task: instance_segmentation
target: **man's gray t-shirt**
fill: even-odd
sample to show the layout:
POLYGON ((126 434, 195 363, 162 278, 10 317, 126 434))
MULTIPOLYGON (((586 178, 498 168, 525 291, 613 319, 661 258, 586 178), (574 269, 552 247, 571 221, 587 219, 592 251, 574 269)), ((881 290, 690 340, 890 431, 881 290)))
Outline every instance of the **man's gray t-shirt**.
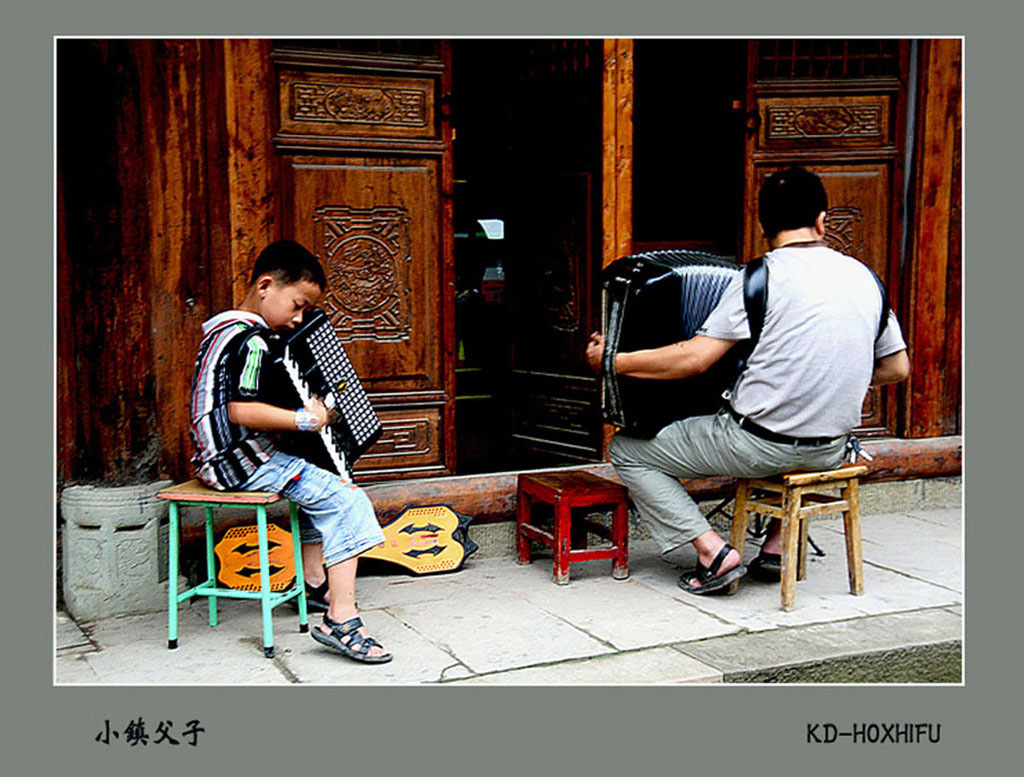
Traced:
MULTIPOLYGON (((860 262, 822 245, 785 246, 767 253, 765 260, 768 271, 768 303, 761 336, 732 392, 731 403, 735 411, 774 432, 797 437, 839 437, 860 424, 862 405, 872 376, 875 360, 907 348, 894 314, 877 342, 876 338, 882 303, 879 289, 869 270, 860 262)), ((749 338, 750 332, 743 300, 743 272, 732 281, 697 334, 736 341, 749 338)))

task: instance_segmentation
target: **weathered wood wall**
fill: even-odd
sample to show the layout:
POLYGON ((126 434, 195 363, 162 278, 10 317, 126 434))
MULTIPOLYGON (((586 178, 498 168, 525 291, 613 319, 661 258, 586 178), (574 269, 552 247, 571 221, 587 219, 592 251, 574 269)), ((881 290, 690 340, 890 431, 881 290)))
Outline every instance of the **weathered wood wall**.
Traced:
POLYGON ((181 477, 188 472, 189 442, 186 404, 201 323, 213 312, 230 305, 230 285, 215 282, 229 268, 222 44, 214 41, 105 41, 65 40, 58 44, 58 478, 62 483, 101 480, 108 483, 142 482, 164 476, 181 477))

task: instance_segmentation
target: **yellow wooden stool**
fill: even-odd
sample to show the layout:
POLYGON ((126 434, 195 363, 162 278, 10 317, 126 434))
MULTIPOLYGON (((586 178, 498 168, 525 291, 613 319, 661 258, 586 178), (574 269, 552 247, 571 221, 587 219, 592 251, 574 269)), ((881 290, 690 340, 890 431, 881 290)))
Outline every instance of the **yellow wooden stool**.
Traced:
MULTIPOLYGON (((859 506, 859 478, 868 472, 867 466, 857 465, 828 471, 788 473, 765 479, 745 478, 738 481, 730 540, 730 544, 742 555, 751 512, 781 519, 782 542, 781 605, 783 610, 790 611, 794 608, 795 582, 806 578, 807 539, 809 519, 816 516, 838 513, 843 514, 850 590, 853 595, 863 594, 863 574, 859 506), (821 488, 839 488, 839 495, 818 493, 821 488)), ((730 592, 735 592, 739 580, 730 585, 730 592)))

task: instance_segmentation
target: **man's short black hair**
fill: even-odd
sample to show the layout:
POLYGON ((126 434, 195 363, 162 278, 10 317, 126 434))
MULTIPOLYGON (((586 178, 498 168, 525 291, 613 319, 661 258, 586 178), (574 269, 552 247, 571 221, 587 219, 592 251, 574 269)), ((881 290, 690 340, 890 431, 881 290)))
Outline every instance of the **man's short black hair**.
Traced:
POLYGON ((805 168, 791 167, 768 177, 762 185, 759 195, 759 219, 765 235, 770 239, 782 231, 814 226, 819 213, 828 210, 827 194, 819 177, 805 168))
POLYGON ((250 285, 254 284, 261 275, 269 273, 279 282, 286 285, 306 281, 313 283, 323 291, 326 287, 326 277, 318 258, 299 243, 288 240, 279 240, 268 245, 258 256, 252 274, 250 285))

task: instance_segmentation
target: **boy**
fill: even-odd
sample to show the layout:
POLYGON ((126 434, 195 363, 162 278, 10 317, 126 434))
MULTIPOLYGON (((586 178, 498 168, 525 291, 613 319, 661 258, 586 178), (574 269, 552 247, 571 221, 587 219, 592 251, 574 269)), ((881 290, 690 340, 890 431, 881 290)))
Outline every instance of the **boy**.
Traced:
POLYGON ((369 663, 385 663, 393 657, 368 635, 355 606, 355 583, 358 555, 385 540, 369 498, 344 475, 338 476, 285 451, 287 441, 280 433, 314 433, 330 420, 328 412, 319 398, 299 409, 278 406, 277 387, 288 378, 275 370, 263 335, 249 336, 255 326, 266 332, 291 330, 301 323, 303 314, 318 302, 326 287, 326 278, 317 257, 295 242, 279 241, 268 245, 257 258, 246 297, 236 310, 225 311, 205 322, 194 374, 190 407, 191 433, 197 452, 193 460, 199 480, 218 490, 270 491, 282 494, 300 506, 304 563, 311 606, 325 611, 323 623, 311 629, 312 638, 354 660, 369 663), (321 558, 314 542, 323 539, 323 566, 305 561, 321 558), (318 578, 325 569, 327 601, 318 578))

